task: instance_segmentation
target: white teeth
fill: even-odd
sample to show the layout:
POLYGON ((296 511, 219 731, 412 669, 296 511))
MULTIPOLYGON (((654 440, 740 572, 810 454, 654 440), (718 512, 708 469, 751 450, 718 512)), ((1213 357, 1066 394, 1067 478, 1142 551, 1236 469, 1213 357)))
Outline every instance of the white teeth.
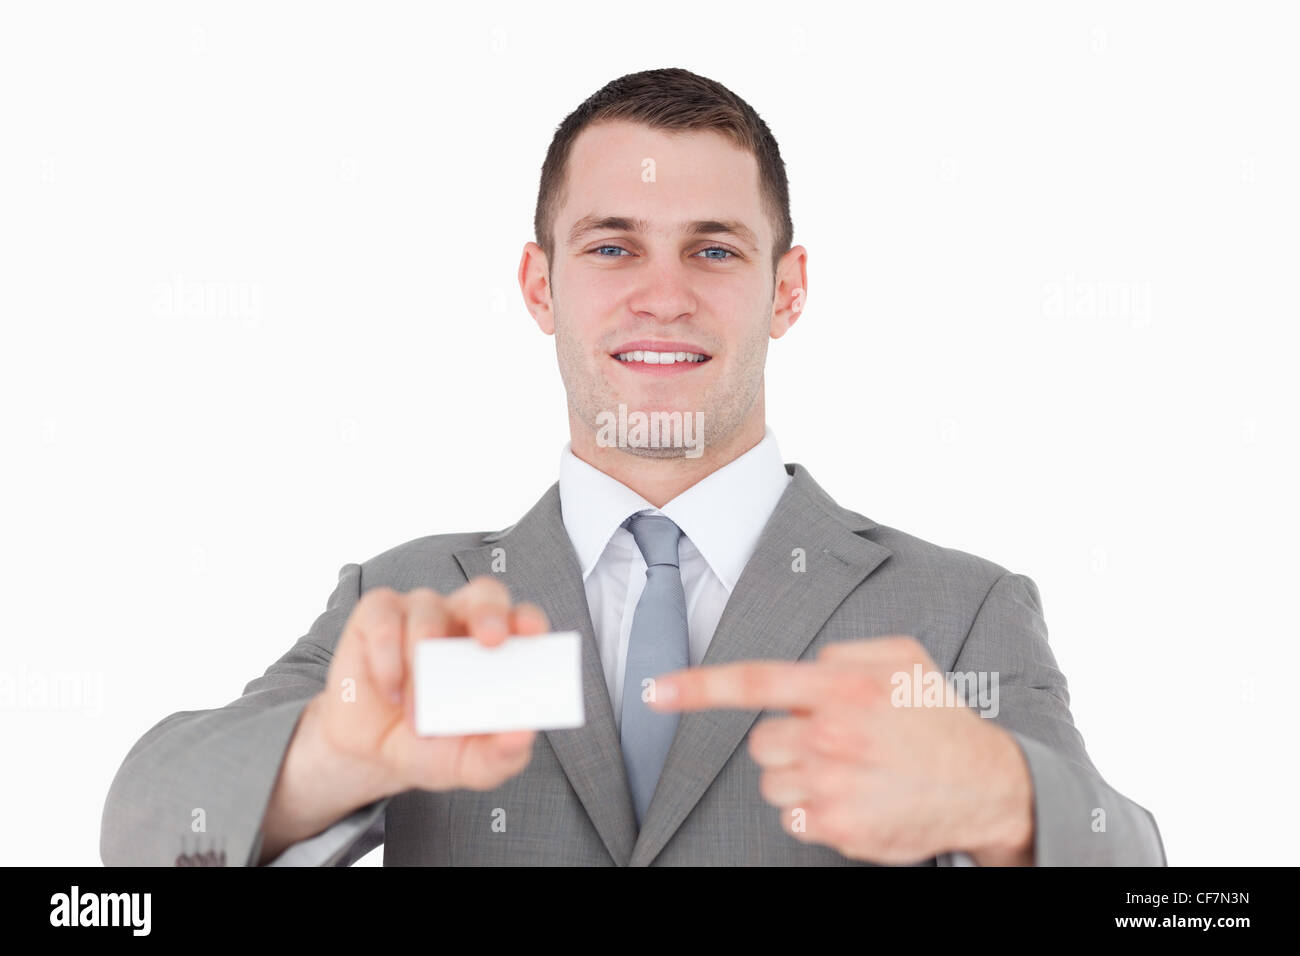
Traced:
POLYGON ((615 357, 620 361, 627 362, 638 362, 649 364, 671 365, 679 362, 692 363, 699 363, 705 361, 706 356, 696 353, 682 352, 658 352, 641 350, 622 353, 617 353, 615 357))

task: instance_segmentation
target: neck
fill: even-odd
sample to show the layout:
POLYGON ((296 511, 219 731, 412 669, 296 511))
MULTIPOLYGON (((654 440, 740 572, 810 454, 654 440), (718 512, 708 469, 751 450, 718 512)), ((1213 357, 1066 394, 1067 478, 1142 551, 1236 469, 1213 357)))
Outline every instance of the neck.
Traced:
POLYGON ((684 457, 659 458, 638 455, 624 448, 599 446, 591 426, 570 419, 570 446, 573 454, 636 492, 656 507, 661 507, 701 480, 753 448, 761 441, 765 433, 765 420, 760 406, 757 414, 717 445, 706 444, 702 454, 695 458, 684 457))

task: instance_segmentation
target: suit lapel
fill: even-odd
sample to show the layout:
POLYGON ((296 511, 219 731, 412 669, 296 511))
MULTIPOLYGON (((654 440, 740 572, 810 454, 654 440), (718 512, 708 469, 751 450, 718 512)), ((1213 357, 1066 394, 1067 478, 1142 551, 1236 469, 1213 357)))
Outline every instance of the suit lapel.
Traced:
MULTIPOLYGON (((725 608, 701 666, 751 659, 797 660, 836 608, 890 553, 888 549, 854 533, 875 527, 873 521, 838 507, 800 465, 787 464, 787 472, 793 476, 768 523, 725 608), (798 548, 806 559, 806 570, 795 571, 798 548)), ((762 710, 711 710, 683 713, 643 825, 636 840, 629 865, 649 865, 681 825, 756 720, 762 710)), ((619 744, 610 731, 610 738, 616 753, 619 744)), ((626 791, 625 776, 619 784, 626 791)))
POLYGON ((505 531, 485 537, 483 545, 454 552, 467 579, 481 574, 497 577, 507 585, 513 601, 532 601, 546 612, 553 631, 574 630, 581 633, 585 721, 582 727, 543 732, 611 856, 619 866, 628 864, 637 832, 634 811, 619 742, 578 561, 562 520, 557 482, 518 523, 505 531), (504 571, 492 571, 496 556, 504 559, 504 571))

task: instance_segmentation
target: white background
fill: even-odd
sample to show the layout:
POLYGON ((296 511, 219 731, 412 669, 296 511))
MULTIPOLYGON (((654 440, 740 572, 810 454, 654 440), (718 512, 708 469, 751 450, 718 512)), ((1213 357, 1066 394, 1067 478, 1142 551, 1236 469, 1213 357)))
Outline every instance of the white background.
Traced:
POLYGON ((1295 864, 1296 472, 1297 174, 1297 29, 1287 4, 652 4, 9 4, 0 17, 0 404, 4 671, 14 689, 0 711, 2 863, 97 865, 100 815, 110 781, 132 743, 168 713, 224 706, 292 644, 323 609, 340 567, 427 533, 498 529, 514 522, 554 480, 567 419, 552 341, 531 325, 514 277, 532 222, 539 170, 556 124, 606 81, 634 70, 679 65, 719 80, 750 102, 774 130, 789 170, 796 241, 810 250, 807 310, 768 357, 768 417, 787 461, 802 462, 842 505, 945 546, 975 552, 1036 580, 1087 750, 1109 783, 1156 814, 1171 864, 1295 864), (41 703, 24 689, 71 674, 84 699, 41 703))

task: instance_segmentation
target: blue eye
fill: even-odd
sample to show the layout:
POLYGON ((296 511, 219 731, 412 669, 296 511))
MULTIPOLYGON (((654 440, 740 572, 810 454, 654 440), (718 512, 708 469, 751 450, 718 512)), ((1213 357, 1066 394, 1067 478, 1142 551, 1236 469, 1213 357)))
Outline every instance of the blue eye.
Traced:
MULTIPOLYGON (((608 258, 618 258, 633 255, 624 248, 613 244, 606 244, 591 249, 588 254, 608 258), (605 250, 618 250, 615 254, 606 255, 605 250)), ((698 256, 702 253, 721 253, 721 255, 705 255, 702 257, 718 261, 724 261, 728 258, 737 258, 738 254, 724 247, 709 247, 694 255, 698 256)))

